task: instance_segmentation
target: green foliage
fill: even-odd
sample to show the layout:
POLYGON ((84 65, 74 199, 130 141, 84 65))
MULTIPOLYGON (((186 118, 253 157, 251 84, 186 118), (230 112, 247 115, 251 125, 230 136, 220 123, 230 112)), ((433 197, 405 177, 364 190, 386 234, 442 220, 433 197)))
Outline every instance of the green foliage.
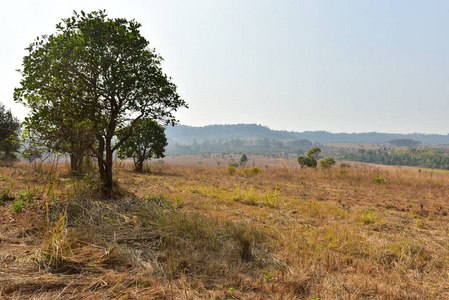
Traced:
POLYGON ((317 147, 315 147, 306 152, 307 156, 300 156, 296 159, 298 159, 298 163, 300 164, 301 168, 305 167, 309 167, 313 168, 317 167, 317 161, 319 156, 321 152, 321 149, 317 147))
POLYGON ((315 147, 311 149, 305 154, 309 157, 316 160, 317 162, 321 153, 321 149, 319 147, 315 147))
POLYGON ((30 190, 26 191, 23 191, 19 192, 19 200, 25 201, 27 202, 31 202, 33 199, 34 195, 32 191, 30 190))
POLYGON ((244 166, 245 166, 248 160, 248 158, 246 154, 243 154, 240 159, 239 164, 239 165, 244 166))
POLYGON ((250 171, 250 175, 256 175, 260 173, 260 169, 257 167, 253 167, 250 171))
POLYGON ((12 204, 12 210, 14 213, 18 213, 22 212, 24 205, 25 207, 25 202, 21 199, 20 199, 16 201, 12 204))
POLYGON ((388 143, 395 146, 402 146, 411 147, 415 147, 421 144, 421 143, 422 142, 411 139, 394 139, 387 142, 388 143))
POLYGON ((330 157, 325 159, 324 159, 320 161, 320 166, 323 168, 327 168, 325 169, 331 168, 334 164, 335 166, 336 162, 335 159, 334 159, 330 157))
POLYGON ((30 109, 30 113, 25 122, 26 129, 43 140, 48 147, 79 156, 89 149, 97 159, 104 192, 111 197, 113 184, 113 153, 132 135, 132 130, 140 118, 150 118, 161 124, 174 124, 178 122, 173 115, 179 108, 188 106, 177 93, 175 84, 162 72, 161 65, 162 58, 154 50, 149 48, 149 43, 140 33, 140 24, 133 20, 129 21, 121 18, 109 19, 103 9, 90 13, 74 13, 73 17, 65 19, 56 26, 58 32, 38 38, 28 47, 29 54, 23 58, 21 87, 15 89, 14 95, 15 101, 22 103, 30 109), (128 132, 118 137, 118 133, 125 128, 128 132))
POLYGON ((260 169, 258 167, 254 167, 250 169, 247 169, 249 168, 242 170, 243 174, 247 176, 251 176, 256 175, 260 173, 260 169))
POLYGON ((4 106, 0 102, 0 160, 12 160, 16 159, 16 154, 19 150, 20 146, 19 133, 20 126, 20 122, 12 115, 11 110, 6 110, 4 106))
POLYGON ((375 183, 386 183, 388 182, 387 179, 380 176, 378 176, 374 178, 372 182, 375 183))
POLYGON ((236 170, 236 169, 235 167, 231 165, 232 166, 228 166, 227 171, 230 175, 231 175, 235 174, 236 170))
MULTIPOLYGON (((312 144, 310 141, 304 140, 287 141, 271 139, 239 139, 235 138, 226 140, 206 140, 198 141, 184 140, 188 137, 197 132, 188 130, 184 139, 176 138, 175 141, 178 140, 183 142, 181 143, 170 143, 167 148, 166 155, 191 155, 200 154, 219 153, 228 154, 230 153, 239 154, 243 153, 257 155, 272 155, 282 153, 286 153, 298 155, 304 153, 305 149, 312 144)), ((173 132, 178 127, 187 127, 183 125, 172 127, 168 127, 166 131, 167 137, 171 139, 169 132, 173 132)), ((180 130, 179 135, 185 132, 180 130)), ((198 137, 202 136, 200 130, 198 137)), ((215 136, 222 136, 218 134, 215 136)))
POLYGON ((306 167, 312 167, 312 168, 317 166, 317 161, 314 159, 310 157, 304 156, 299 156, 298 159, 298 163, 300 164, 301 168, 306 167))
POLYGON ((37 159, 42 158, 42 150, 34 146, 32 146, 25 148, 22 152, 22 156, 30 163, 37 159))
POLYGON ((371 163, 375 163, 389 165, 422 166, 421 167, 445 169, 449 171, 449 158, 448 153, 443 151, 440 149, 421 149, 410 148, 406 149, 400 149, 389 152, 381 149, 373 150, 358 149, 356 152, 343 155, 341 158, 347 160, 371 163))
MULTIPOLYGON (((119 148, 117 153, 119 158, 133 158, 135 166, 135 170, 141 172, 143 169, 143 163, 146 159, 157 158, 161 158, 165 157, 164 153, 167 143, 167 139, 164 132, 165 129, 156 122, 150 119, 146 118, 144 119, 140 119, 135 122, 131 137, 124 141, 124 143, 119 148)), ((129 129, 127 128, 119 132, 118 136, 121 140, 125 134, 129 134, 129 129)))

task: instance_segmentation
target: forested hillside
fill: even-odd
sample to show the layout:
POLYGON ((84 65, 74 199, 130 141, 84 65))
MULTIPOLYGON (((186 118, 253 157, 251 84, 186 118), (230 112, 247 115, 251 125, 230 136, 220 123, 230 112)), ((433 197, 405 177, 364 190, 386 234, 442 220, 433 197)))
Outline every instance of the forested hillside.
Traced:
POLYGON ((183 125, 179 125, 175 127, 168 127, 166 133, 170 143, 190 144, 194 141, 215 140, 248 139, 296 140, 308 140, 312 142, 327 143, 385 143, 397 139, 409 139, 421 142, 424 145, 434 145, 449 144, 449 135, 412 133, 414 134, 398 134, 373 132, 363 133, 333 133, 325 131, 309 131, 299 132, 273 130, 265 126, 254 124, 238 124, 234 125, 212 125, 201 127, 195 127, 183 125))

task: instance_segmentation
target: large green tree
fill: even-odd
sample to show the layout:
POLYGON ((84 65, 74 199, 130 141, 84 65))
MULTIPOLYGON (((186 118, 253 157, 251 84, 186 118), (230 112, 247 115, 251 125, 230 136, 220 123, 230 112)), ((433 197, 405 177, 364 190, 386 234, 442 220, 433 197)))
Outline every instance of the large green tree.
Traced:
MULTIPOLYGON (((146 119, 141 119, 135 123, 132 138, 127 139, 120 147, 118 150, 118 156, 121 158, 133 158, 136 171, 141 172, 143 169, 143 164, 145 160, 153 158, 160 158, 164 157, 165 147, 167 144, 167 139, 165 133, 165 128, 153 120, 145 118, 146 119)), ((119 133, 118 137, 121 137, 121 133, 119 133)), ((125 135, 126 131, 124 131, 125 135)))
POLYGON ((15 159, 16 157, 15 153, 19 150, 20 146, 19 138, 20 122, 12 114, 11 110, 6 110, 4 105, 0 103, 0 159, 15 159))
POLYGON ((26 127, 40 133, 42 138, 50 140, 49 145, 66 143, 67 148, 80 147, 80 149, 89 148, 96 157, 104 191, 110 197, 113 192, 113 153, 132 135, 135 124, 140 118, 150 118, 164 125, 177 123, 173 113, 182 107, 188 106, 177 93, 175 84, 162 71, 160 66, 162 59, 154 50, 149 48, 149 43, 139 32, 140 24, 133 20, 107 18, 106 12, 101 10, 86 14, 74 12, 74 16, 63 20, 56 26, 57 30, 55 34, 38 37, 28 48, 29 54, 25 56, 23 62, 21 87, 15 89, 15 100, 26 105, 31 111, 25 123, 26 127), (122 133, 119 138, 116 133, 123 128, 122 133))

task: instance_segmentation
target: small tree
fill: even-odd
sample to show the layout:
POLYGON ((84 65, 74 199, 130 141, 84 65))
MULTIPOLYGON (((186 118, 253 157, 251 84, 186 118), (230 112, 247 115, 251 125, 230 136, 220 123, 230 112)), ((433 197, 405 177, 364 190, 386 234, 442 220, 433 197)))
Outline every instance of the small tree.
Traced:
POLYGON ((0 103, 0 159, 16 159, 16 154, 19 150, 20 146, 19 135, 20 123, 17 118, 12 115, 11 110, 6 110, 3 104, 0 103))
POLYGON ((239 163, 241 166, 245 166, 248 160, 248 158, 246 154, 243 154, 240 159, 239 163))
POLYGON ((311 149, 305 154, 309 157, 316 160, 317 162, 321 153, 321 149, 319 147, 315 147, 311 149))
MULTIPOLYGON (((161 158, 165 157, 164 152, 167 145, 167 139, 165 135, 165 128, 150 119, 139 119, 134 126, 133 135, 122 144, 118 150, 118 158, 133 158, 136 171, 141 172, 143 169, 143 164, 146 159, 157 158, 161 158)), ((126 134, 126 129, 118 134, 120 140, 122 134, 126 134)))
POLYGON ((310 157, 305 156, 301 156, 299 157, 298 158, 298 163, 300 164, 301 168, 308 167, 312 167, 312 168, 317 166, 317 161, 314 159, 310 157))
POLYGON ((324 159, 320 161, 320 165, 321 167, 326 169, 331 168, 334 164, 335 166, 336 162, 335 159, 334 159, 330 157, 325 159, 324 159))
POLYGON ((317 161, 319 156, 321 152, 321 149, 317 147, 315 147, 306 152, 307 156, 299 156, 298 159, 298 163, 300 164, 301 168, 305 167, 309 167, 313 168, 317 167, 317 161))

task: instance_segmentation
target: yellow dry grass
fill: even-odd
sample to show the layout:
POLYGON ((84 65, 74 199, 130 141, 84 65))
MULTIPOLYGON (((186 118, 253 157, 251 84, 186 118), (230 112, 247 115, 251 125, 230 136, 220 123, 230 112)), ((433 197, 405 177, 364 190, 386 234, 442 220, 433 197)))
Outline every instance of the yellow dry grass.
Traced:
POLYGON ((45 164, 38 168, 22 162, 13 166, 0 168, 0 191, 9 194, 0 205, 0 299, 46 298, 85 299, 113 298, 126 299, 449 299, 449 238, 448 211, 449 175, 445 173, 419 172, 415 169, 386 169, 357 164, 345 169, 302 169, 292 164, 260 164, 261 173, 252 175, 238 167, 235 174, 229 174, 226 165, 153 165, 149 173, 134 173, 130 165, 120 163, 116 165, 117 195, 116 199, 100 199, 94 175, 77 178, 68 176, 67 166, 45 164), (21 212, 13 212, 13 204, 27 192, 33 195, 33 201, 26 200, 21 212))

